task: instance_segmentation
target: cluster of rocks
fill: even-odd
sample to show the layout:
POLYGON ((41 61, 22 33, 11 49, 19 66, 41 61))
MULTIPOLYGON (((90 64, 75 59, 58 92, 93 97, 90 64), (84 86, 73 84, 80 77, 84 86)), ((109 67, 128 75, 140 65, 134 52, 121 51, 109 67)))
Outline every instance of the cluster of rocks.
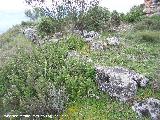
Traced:
POLYGON ((63 33, 59 32, 56 33, 52 36, 46 36, 43 38, 42 39, 39 35, 38 37, 37 31, 34 27, 32 28, 24 28, 22 31, 22 32, 25 36, 28 40, 29 39, 34 43, 40 45, 45 43, 46 42, 56 42, 63 38, 63 33))
POLYGON ((145 0, 145 7, 143 11, 145 13, 146 13, 147 16, 158 15, 160 15, 160 2, 157 1, 159 0, 145 0))
POLYGON ((91 50, 94 51, 101 50, 99 51, 104 50, 108 49, 107 48, 107 45, 112 45, 116 46, 120 45, 120 37, 116 36, 110 36, 105 40, 101 41, 103 40, 100 40, 100 34, 94 31, 86 32, 88 31, 84 30, 83 33, 82 32, 78 30, 74 30, 74 32, 76 35, 80 35, 84 40, 86 43, 89 43, 90 47, 91 50))
MULTIPOLYGON (((123 102, 127 102, 135 98, 137 91, 139 87, 146 87, 146 86, 149 81, 149 79, 145 77, 145 76, 135 72, 135 71, 127 69, 128 68, 118 67, 113 67, 95 66, 96 74, 96 81, 98 85, 99 89, 107 93, 112 97, 117 99, 123 102)), ((97 32, 91 31, 90 32, 84 31, 82 32, 78 30, 74 30, 73 33, 82 37, 87 44, 88 42, 92 51, 102 50, 106 50, 108 46, 108 45, 119 46, 120 44, 120 37, 118 36, 109 36, 106 40, 102 41, 98 40, 100 36, 97 32)), ((139 102, 134 101, 132 108, 140 117, 149 117, 153 120, 160 120, 160 101, 156 99, 153 98, 149 98, 149 99, 139 102)), ((88 62, 94 62, 88 56, 82 55, 79 52, 72 50, 67 53, 67 58, 73 58, 88 62)), ((31 40, 35 43, 40 39, 37 35, 37 31, 33 28, 28 28, 23 31, 23 32, 26 37, 27 38, 31 40)), ((60 32, 54 34, 54 36, 43 38, 46 39, 42 41, 52 41, 56 42, 63 38, 63 34, 60 32)))
POLYGON ((98 85, 99 89, 107 93, 112 97, 117 99, 123 102, 129 102, 132 100, 133 104, 132 109, 137 113, 140 118, 145 117, 149 117, 153 120, 160 120, 160 100, 152 98, 149 98, 145 100, 138 102, 136 102, 134 98, 135 98, 137 90, 140 87, 146 87, 146 86, 149 81, 149 79, 145 77, 145 76, 135 72, 135 71, 127 69, 128 68, 118 67, 109 67, 99 66, 95 66, 96 72, 96 81, 98 85))
POLYGON ((109 93, 109 95, 118 99, 121 101, 126 102, 126 101, 131 99, 135 97, 138 87, 145 87, 147 84, 149 80, 145 77, 143 75, 139 74, 134 71, 121 67, 110 67, 96 66, 96 82, 97 82, 100 89, 105 92, 109 93))
POLYGON ((100 34, 94 31, 92 31, 88 32, 84 30, 83 33, 83 37, 86 42, 90 42, 94 41, 94 40, 99 38, 100 36, 100 34))
MULTIPOLYGON (((116 36, 111 36, 107 38, 107 39, 103 41, 99 40, 100 36, 100 34, 96 32, 92 31, 88 32, 85 30, 84 29, 83 33, 79 30, 74 30, 73 32, 78 35, 82 37, 86 43, 89 43, 90 49, 93 51, 102 50, 106 50, 108 44, 109 45, 115 45, 115 46, 120 44, 120 38, 116 36)), ((59 32, 56 33, 52 36, 47 36, 42 39, 41 40, 37 33, 37 30, 33 28, 27 28, 23 30, 23 32, 27 39, 30 39, 33 43, 38 44, 40 45, 45 43, 46 42, 56 42, 63 38, 63 33, 59 32)))

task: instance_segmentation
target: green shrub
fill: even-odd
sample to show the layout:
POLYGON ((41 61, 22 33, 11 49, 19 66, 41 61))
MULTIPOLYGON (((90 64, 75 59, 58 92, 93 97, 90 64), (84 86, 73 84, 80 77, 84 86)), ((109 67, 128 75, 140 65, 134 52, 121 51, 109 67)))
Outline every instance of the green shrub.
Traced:
POLYGON ((83 40, 79 38, 74 36, 71 36, 67 39, 66 43, 65 43, 69 50, 80 50, 86 45, 84 41, 83 40))
POLYGON ((142 41, 154 43, 160 42, 160 32, 148 31, 140 31, 142 32, 137 32, 136 34, 138 38, 139 36, 139 40, 142 41))
POLYGON ((22 21, 21 24, 22 28, 23 27, 35 26, 36 24, 36 22, 30 21, 22 21))
POLYGON ((61 26, 58 20, 56 20, 50 17, 42 17, 38 23, 37 28, 39 35, 42 37, 49 35, 51 35, 55 33, 56 32, 60 31, 60 28, 61 26))
MULTIPOLYGON (((34 48, 32 53, 27 53, 20 49, 17 57, 16 57, 0 70, 0 96, 2 96, 3 104, 3 109, 5 113, 12 111, 16 113, 19 112, 27 114, 52 114, 50 113, 57 110, 61 111, 66 103, 68 97, 70 101, 80 97, 86 96, 88 91, 91 90, 91 91, 95 90, 94 75, 94 70, 91 64, 87 63, 83 61, 79 61, 76 59, 66 58, 66 54, 68 50, 68 48, 65 41, 53 44, 45 45, 40 48, 34 48)), ((78 44, 75 48, 79 47, 78 44)), ((82 47, 78 48, 79 49, 82 47)))
POLYGON ((14 26, 1 35, 0 36, 0 48, 2 48, 4 46, 6 46, 4 45, 10 42, 14 41, 15 38, 20 32, 21 27, 18 25, 16 25, 14 26))
POLYGON ((124 21, 126 21, 130 23, 137 22, 137 21, 141 21, 143 18, 143 13, 144 15, 143 10, 143 6, 139 5, 140 6, 135 6, 131 8, 130 12, 129 12, 124 16, 123 17, 124 21))
POLYGON ((154 16, 150 17, 147 17, 141 21, 140 21, 136 24, 134 28, 136 29, 134 30, 160 30, 160 16, 154 16))
POLYGON ((109 26, 107 25, 110 18, 110 11, 109 13, 108 9, 97 6, 94 7, 89 9, 84 17, 84 23, 85 29, 89 31, 93 30, 95 31, 106 30, 109 26))
POLYGON ((121 19, 120 15, 119 14, 115 9, 111 14, 110 18, 110 22, 111 26, 119 27, 118 26, 120 25, 121 19))
POLYGON ((160 41, 160 32, 158 31, 137 31, 136 33, 135 31, 133 35, 133 33, 131 34, 127 34, 129 35, 125 37, 127 37, 127 39, 131 39, 132 41, 132 39, 136 42, 141 42, 139 43, 145 42, 149 42, 149 44, 154 43, 152 44, 159 43, 160 41))

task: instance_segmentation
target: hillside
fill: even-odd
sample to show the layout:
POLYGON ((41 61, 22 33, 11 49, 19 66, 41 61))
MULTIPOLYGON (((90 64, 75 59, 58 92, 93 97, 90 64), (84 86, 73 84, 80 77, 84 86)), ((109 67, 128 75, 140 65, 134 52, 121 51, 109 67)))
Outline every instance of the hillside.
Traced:
MULTIPOLYGON (((33 115, 53 115, 54 119, 67 120, 136 120, 140 119, 149 120, 160 120, 160 26, 160 16, 143 17, 139 13, 136 18, 134 12, 129 13, 125 16, 121 17, 115 11, 116 15, 111 15, 111 19, 106 19, 110 22, 105 27, 103 23, 97 25, 86 16, 86 30, 73 30, 71 24, 69 25, 61 21, 62 25, 59 27, 56 20, 46 17, 35 23, 29 22, 22 22, 22 24, 14 26, 5 33, 0 36, 0 106, 0 113, 2 113, 2 119, 6 119, 6 115, 31 115, 29 119, 40 119, 40 118, 33 115), (61 32, 55 30, 64 28, 61 32)), ((41 116, 41 119, 51 119, 52 118, 41 116)), ((105 17, 106 18, 108 12, 100 8, 104 12, 106 12, 105 17)), ((97 21, 102 20, 97 18, 97 21)), ((89 14, 91 17, 93 14, 89 14)))

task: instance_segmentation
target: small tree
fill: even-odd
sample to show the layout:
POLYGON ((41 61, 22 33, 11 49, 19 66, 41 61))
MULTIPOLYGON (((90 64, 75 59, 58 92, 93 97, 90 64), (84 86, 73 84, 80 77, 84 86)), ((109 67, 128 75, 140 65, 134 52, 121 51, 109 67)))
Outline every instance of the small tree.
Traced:
POLYGON ((34 8, 31 10, 32 9, 25 10, 25 15, 30 18, 30 19, 34 21, 39 18, 43 16, 45 16, 45 14, 41 8, 40 7, 36 7, 34 8))
POLYGON ((90 30, 98 31, 106 29, 106 25, 109 20, 110 16, 110 13, 108 9, 98 6, 97 6, 90 8, 85 15, 85 19, 84 21, 85 25, 85 29, 90 30))
POLYGON ((143 13, 144 15, 143 10, 143 6, 141 5, 137 6, 135 6, 131 8, 130 12, 127 13, 124 19, 126 20, 124 21, 131 22, 135 22, 140 21, 143 17, 143 13))
POLYGON ((120 25, 121 19, 120 15, 119 14, 115 9, 111 14, 110 19, 110 23, 112 27, 118 27, 120 25))
POLYGON ((56 0, 52 0, 50 8, 49 6, 45 6, 46 1, 42 0, 25 0, 27 4, 33 7, 39 7, 44 11, 45 15, 46 15, 55 19, 57 19, 59 20, 66 17, 70 19, 67 20, 72 22, 71 23, 75 26, 73 28, 77 27, 77 24, 79 24, 78 26, 81 31, 83 31, 84 27, 84 15, 89 8, 95 6, 97 6, 99 4, 99 0, 88 0, 90 1, 84 0, 61 0, 63 1, 56 0))
POLYGON ((57 19, 53 19, 50 17, 43 17, 43 19, 42 17, 38 23, 37 28, 38 32, 40 35, 42 37, 51 35, 58 31, 59 31, 61 26, 59 25, 59 21, 55 20, 57 19))

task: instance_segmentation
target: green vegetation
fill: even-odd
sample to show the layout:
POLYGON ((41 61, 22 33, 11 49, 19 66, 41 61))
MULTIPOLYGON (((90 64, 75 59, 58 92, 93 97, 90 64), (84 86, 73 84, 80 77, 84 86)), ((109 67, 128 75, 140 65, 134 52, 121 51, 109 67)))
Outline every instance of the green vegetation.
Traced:
POLYGON ((160 17, 155 15, 150 17, 146 17, 141 21, 140 21, 135 25, 135 29, 138 30, 150 30, 157 31, 155 30, 159 31, 160 29, 160 17))
MULTIPOLYGON (((94 66, 95 64, 107 66, 120 66, 125 67, 147 76, 150 80, 150 81, 146 88, 142 88, 138 89, 135 100, 142 100, 149 97, 160 98, 160 91, 154 92, 152 86, 152 80, 159 80, 160 56, 160 33, 159 24, 160 17, 154 16, 149 18, 145 17, 141 20, 141 10, 137 8, 132 9, 131 12, 126 15, 121 15, 115 11, 111 13, 106 8, 96 7, 91 8, 93 9, 89 9, 88 13, 85 13, 81 20, 75 23, 75 26, 85 26, 87 30, 103 31, 103 37, 99 38, 105 41, 109 34, 113 35, 118 33, 108 32, 109 27, 118 27, 122 21, 125 22, 133 22, 134 28, 135 29, 126 31, 127 32, 120 31, 119 34, 121 38, 121 44, 118 46, 112 46, 108 45, 106 51, 91 51, 89 45, 82 38, 68 34, 67 37, 57 42, 46 43, 40 46, 34 44, 24 36, 20 30, 23 27, 32 26, 36 26, 40 35, 43 37, 53 35, 55 32, 63 30, 63 25, 67 23, 67 18, 61 19, 61 23, 59 20, 48 17, 43 17, 37 22, 24 22, 20 25, 15 26, 0 36, 0 51, 1 55, 0 60, 0 113, 5 114, 9 113, 12 114, 52 114, 59 115, 59 120, 79 120, 83 119, 88 120, 134 120, 138 119, 136 113, 131 108, 131 104, 126 104, 118 101, 107 94, 100 91, 95 81, 95 73, 94 66), (81 54, 89 57, 94 61, 90 63, 82 59, 67 56, 71 50, 75 50, 81 54), (80 22, 85 19, 83 25, 80 22), (127 17, 124 20, 123 17, 127 17), (105 26, 106 23, 109 26, 105 26)), ((144 120, 149 120, 149 118, 144 118, 144 120)))
POLYGON ((41 19, 38 23, 37 27, 39 34, 43 37, 49 35, 56 33, 55 32, 60 30, 60 26, 59 21, 55 20, 50 17, 45 17, 41 18, 41 19))
POLYGON ((129 23, 138 22, 142 20, 144 16, 142 15, 144 15, 143 10, 143 6, 141 5, 137 6, 135 6, 131 8, 130 12, 129 12, 124 16, 122 18, 123 20, 129 22, 129 23))

